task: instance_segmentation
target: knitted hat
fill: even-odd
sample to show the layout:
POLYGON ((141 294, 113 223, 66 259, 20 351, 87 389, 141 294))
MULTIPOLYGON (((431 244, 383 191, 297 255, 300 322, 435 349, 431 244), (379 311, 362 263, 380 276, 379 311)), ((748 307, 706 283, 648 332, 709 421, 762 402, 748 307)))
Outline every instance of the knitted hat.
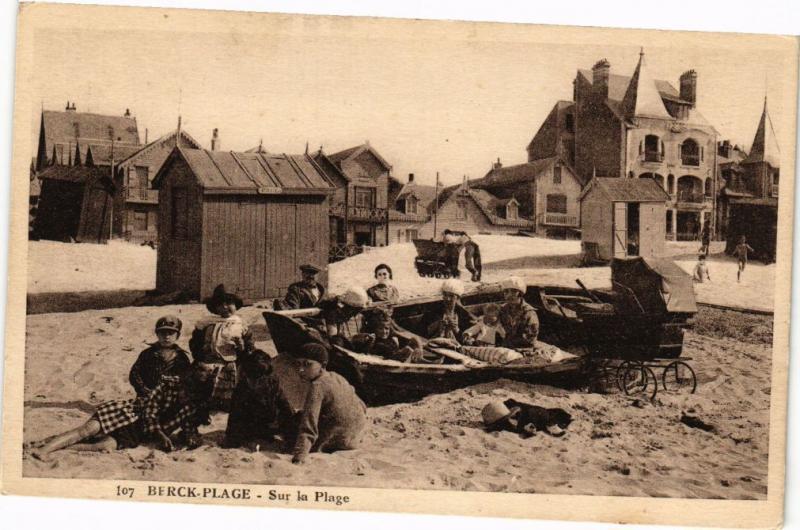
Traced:
POLYGON ((297 358, 314 360, 325 366, 328 362, 328 350, 322 345, 315 342, 311 342, 303 345, 300 350, 296 355, 297 358))
POLYGON ((349 306, 363 309, 369 304, 369 297, 363 287, 357 286, 352 286, 347 289, 339 298, 341 302, 349 306))

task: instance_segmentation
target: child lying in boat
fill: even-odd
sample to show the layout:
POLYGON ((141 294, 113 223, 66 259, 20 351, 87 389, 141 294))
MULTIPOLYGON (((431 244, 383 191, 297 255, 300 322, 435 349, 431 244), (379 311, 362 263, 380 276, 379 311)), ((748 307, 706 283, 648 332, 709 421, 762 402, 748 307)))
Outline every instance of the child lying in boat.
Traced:
POLYGON ((365 315, 365 333, 358 334, 352 340, 354 351, 375 355, 388 359, 404 362, 418 362, 422 357, 422 349, 421 340, 409 333, 404 333, 393 321, 390 308, 377 308, 365 315))
POLYGON ((211 396, 213 381, 219 370, 212 365, 197 363, 182 377, 163 377, 160 383, 150 394, 133 399, 108 401, 98 406, 95 412, 82 426, 33 444, 32 456, 43 461, 49 460, 51 452, 70 447, 74 449, 88 451, 106 451, 136 447, 149 439, 157 443, 160 449, 169 453, 178 442, 190 448, 197 448, 201 443, 197 428, 202 421, 203 414, 199 412, 205 408, 211 396), (170 436, 180 429, 180 440, 175 440, 170 436))

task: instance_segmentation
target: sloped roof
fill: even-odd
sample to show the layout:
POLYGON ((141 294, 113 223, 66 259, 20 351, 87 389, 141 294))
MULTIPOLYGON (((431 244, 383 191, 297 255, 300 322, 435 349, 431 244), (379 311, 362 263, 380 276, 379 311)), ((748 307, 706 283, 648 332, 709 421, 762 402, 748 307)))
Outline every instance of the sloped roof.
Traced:
MULTIPOLYGON (((350 178, 334 163, 330 160, 331 159, 320 150, 311 155, 315 162, 328 178, 335 186, 338 180, 342 185, 346 185, 346 183, 350 181, 350 178)), ((265 153, 267 152, 263 151, 261 152, 265 153)))
POLYGON ((502 201, 487 191, 482 189, 470 189, 466 192, 475 202, 492 224, 500 226, 505 226, 521 228, 529 228, 535 226, 532 221, 520 218, 518 219, 508 219, 500 217, 496 214, 496 208, 502 204, 503 205, 509 201, 502 201))
POLYGON ((471 186, 480 188, 487 187, 505 186, 534 181, 538 175, 545 171, 557 160, 556 157, 549 157, 521 164, 491 169, 484 177, 470 182, 471 186))
MULTIPOLYGON (((238 194, 285 193, 320 194, 328 193, 334 189, 334 185, 309 155, 299 155, 229 152, 231 151, 213 151, 202 149, 189 149, 176 147, 169 157, 181 156, 190 167, 199 185, 203 187, 205 193, 234 193, 238 194)), ((153 183, 154 188, 158 188, 171 163, 168 159, 156 176, 153 183)))
MULTIPOLYGON (((178 130, 176 130, 162 136, 138 149, 119 162, 119 166, 126 166, 136 161, 139 157, 148 152, 155 147, 170 143, 174 148, 178 130)), ((181 130, 181 144, 191 148, 200 149, 201 145, 190 135, 185 130, 181 130)), ((117 158, 116 149, 115 145, 115 158, 117 158)))
POLYGON ((621 103, 621 111, 625 116, 630 118, 640 116, 662 118, 671 118, 663 102, 662 97, 656 85, 655 81, 651 76, 645 60, 645 55, 642 51, 637 65, 621 103))
MULTIPOLYGON (((413 182, 405 184, 397 196, 397 200, 403 199, 410 195, 415 197, 419 202, 422 208, 426 208, 433 202, 436 197, 436 186, 422 185, 413 182)), ((440 194, 443 190, 443 188, 439 188, 440 194)))
POLYGON ((37 175, 40 180, 56 180, 68 182, 83 183, 90 179, 95 179, 105 177, 109 177, 109 168, 105 167, 89 166, 76 166, 54 165, 46 168, 37 175))
MULTIPOLYGON (((608 83, 609 87, 608 92, 608 98, 620 102, 623 100, 632 77, 628 76, 610 73, 608 83)), ((657 90, 661 97, 682 103, 689 104, 690 102, 681 99, 678 90, 669 82, 664 80, 654 79, 653 81, 657 90)), ((579 69, 578 72, 589 84, 592 84, 593 74, 591 70, 583 69, 579 69)))
POLYGON ((55 143, 66 143, 70 142, 74 145, 76 141, 87 145, 95 141, 109 142, 113 136, 114 142, 140 145, 137 123, 133 117, 103 115, 99 114, 73 111, 55 111, 43 110, 41 122, 45 132, 45 148, 46 156, 50 157, 55 143))
POLYGON ((780 152, 771 118, 769 115, 767 107, 767 99, 765 96, 762 114, 756 131, 751 149, 749 154, 743 163, 749 163, 766 162, 775 168, 780 168, 780 152))
POLYGON ((588 194, 590 190, 596 189, 605 195, 608 200, 618 202, 663 202, 670 199, 669 195, 663 189, 654 179, 646 178, 594 177, 589 184, 580 195, 580 201, 588 194))
POLYGON ((353 147, 328 155, 328 158, 341 169, 341 163, 346 160, 353 159, 365 151, 369 151, 384 167, 387 171, 392 169, 392 166, 368 143, 353 147))
POLYGON ((81 163, 86 164, 90 150, 91 154, 92 163, 97 166, 108 166, 111 164, 112 152, 113 150, 113 157, 115 162, 124 160, 140 150, 141 146, 126 144, 119 144, 115 143, 112 151, 112 146, 110 143, 104 144, 96 144, 92 143, 87 146, 85 151, 82 152, 82 156, 81 163))

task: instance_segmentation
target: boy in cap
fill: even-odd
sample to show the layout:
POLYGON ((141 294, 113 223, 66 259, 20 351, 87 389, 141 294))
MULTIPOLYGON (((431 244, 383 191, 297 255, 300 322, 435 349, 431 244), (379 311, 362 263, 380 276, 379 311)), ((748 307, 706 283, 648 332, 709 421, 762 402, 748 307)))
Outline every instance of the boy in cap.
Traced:
POLYGON ((279 310, 300 309, 316 307, 325 294, 325 289, 320 283, 316 281, 316 275, 321 272, 319 268, 309 264, 304 264, 299 267, 301 272, 302 278, 301 282, 295 282, 288 287, 287 292, 283 301, 276 300, 274 304, 274 309, 279 310))
POLYGON ((148 396, 156 387, 160 383, 162 376, 180 376, 188 370, 191 364, 187 352, 180 347, 177 343, 182 327, 182 321, 175 315, 165 315, 158 319, 155 326, 157 341, 140 353, 138 358, 130 370, 129 380, 136 392, 137 396, 144 397, 148 396))
POLYGON ((354 388, 338 373, 327 371, 328 353, 325 347, 317 343, 306 343, 297 354, 297 367, 299 376, 310 383, 298 429, 292 462, 296 464, 302 464, 309 453, 317 451, 328 452, 339 450, 354 449, 360 441, 362 432, 366 424, 366 406, 356 394, 354 388))
POLYGON ((535 310, 523 299, 526 289, 526 285, 520 278, 512 276, 502 281, 501 285, 503 289, 505 303, 500 310, 499 315, 500 322, 505 332, 505 336, 502 346, 509 348, 530 348, 535 346, 539 328, 539 321, 535 310))

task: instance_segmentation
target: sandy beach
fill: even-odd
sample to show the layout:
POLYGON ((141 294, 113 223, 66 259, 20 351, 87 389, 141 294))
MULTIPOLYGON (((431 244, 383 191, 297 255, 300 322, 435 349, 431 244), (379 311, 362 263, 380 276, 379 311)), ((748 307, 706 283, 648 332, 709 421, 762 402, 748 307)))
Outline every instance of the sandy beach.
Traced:
MULTIPOLYGON (((751 322, 736 341, 714 323, 736 320, 713 309, 702 309, 697 322, 707 335, 687 333, 685 352, 698 374, 698 393, 686 396, 660 392, 653 403, 632 399, 620 394, 591 394, 505 380, 474 386, 415 402, 370 408, 368 431, 361 449, 329 455, 311 455, 308 465, 292 466, 289 456, 263 446, 260 451, 220 448, 227 415, 216 414, 211 425, 202 429, 204 444, 200 449, 167 454, 147 446, 104 454, 62 451, 46 464, 25 456, 23 475, 34 477, 90 478, 328 485, 635 496, 744 499, 766 499, 771 340, 771 320, 761 316, 762 336, 752 332, 751 322), (480 422, 480 410, 489 400, 509 397, 547 407, 562 407, 575 419, 562 438, 542 434, 526 440, 510 432, 485 433, 480 422), (679 421, 684 412, 714 427, 711 432, 687 426, 679 421)), ((27 335, 24 438, 28 442, 77 426, 90 416, 94 405, 108 399, 134 396, 127 380, 129 366, 151 338, 150 326, 161 313, 174 312, 189 324, 206 312, 202 305, 130 308, 28 316, 27 335)), ((269 349, 258 307, 241 311, 263 340, 258 345, 269 349)), ((183 335, 180 342, 186 348, 189 336, 183 335)))

